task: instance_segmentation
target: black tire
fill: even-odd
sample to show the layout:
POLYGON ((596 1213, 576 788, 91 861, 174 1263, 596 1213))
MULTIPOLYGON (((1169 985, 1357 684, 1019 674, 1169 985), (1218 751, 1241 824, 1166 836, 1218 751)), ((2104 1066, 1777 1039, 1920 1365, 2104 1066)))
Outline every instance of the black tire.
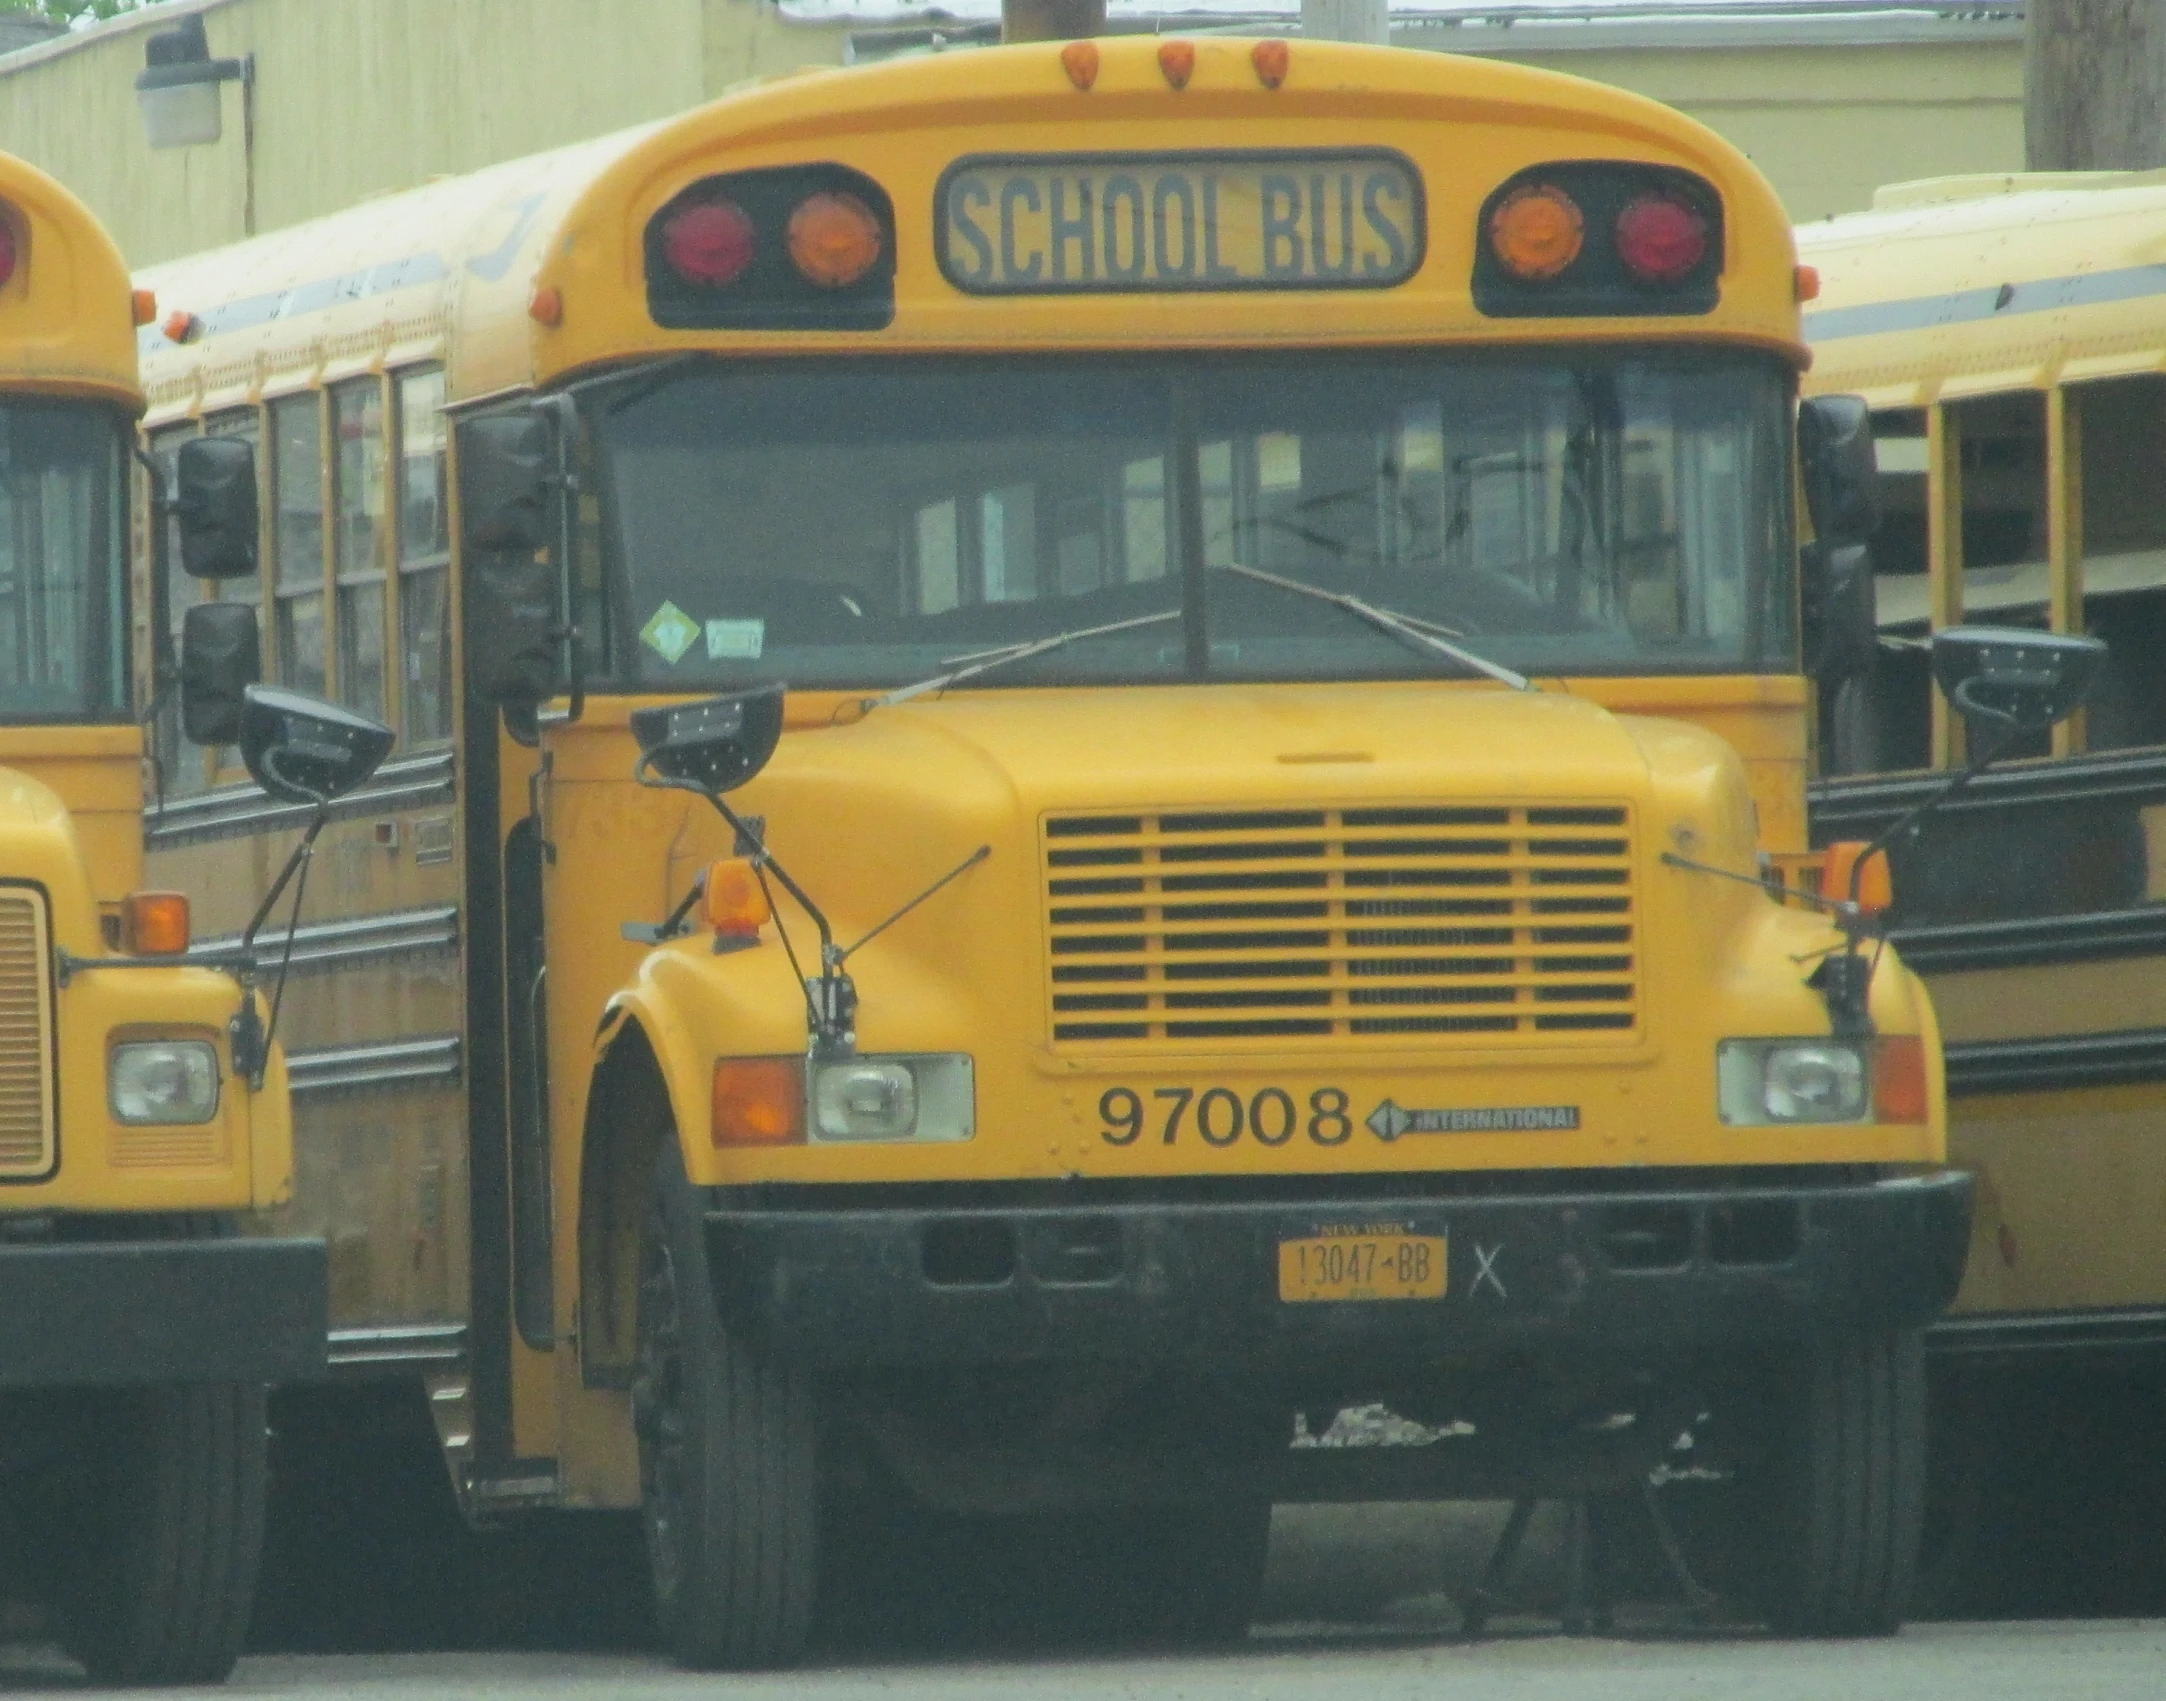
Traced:
POLYGON ((1890 1634, 1901 1626, 1912 1594, 1924 1515, 1926 1386, 1920 1337, 1900 1334, 1822 1338, 1745 1369, 1722 1391, 1704 1431, 1706 1462, 1727 1470, 1727 1481, 1679 1481, 1659 1491, 1656 1506, 1695 1579, 1789 1636, 1857 1637, 1890 1634))
POLYGON ((815 1599, 819 1490, 815 1405, 810 1377, 796 1366, 754 1353, 728 1329, 716 1309, 707 1264, 703 1224, 672 1133, 665 1134, 642 1245, 633 1405, 639 1446, 643 1521, 662 1638, 674 1660, 692 1669, 748 1669, 788 1665, 803 1655, 815 1599))
POLYGON ((80 1524, 68 1549, 59 1590, 63 1645, 100 1684, 136 1686, 213 1683, 229 1675, 246 1637, 263 1540, 267 1462, 266 1393, 259 1385, 210 1384, 133 1390, 95 1399, 97 1454, 82 1461, 80 1524))

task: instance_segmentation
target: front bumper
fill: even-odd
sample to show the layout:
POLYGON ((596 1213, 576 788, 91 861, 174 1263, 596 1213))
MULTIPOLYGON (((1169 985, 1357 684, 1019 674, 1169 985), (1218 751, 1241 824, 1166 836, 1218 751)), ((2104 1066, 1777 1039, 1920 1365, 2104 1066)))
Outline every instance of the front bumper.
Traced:
POLYGON ((1126 1202, 1068 1205, 1041 1193, 957 1208, 830 1208, 814 1190, 778 1204, 776 1189, 745 1205, 717 1192, 706 1218, 716 1300, 732 1323, 772 1347, 830 1366, 988 1365, 1090 1360, 1265 1368, 1560 1348, 1632 1352, 1924 1325, 1953 1300, 1964 1266, 1971 1206, 1970 1176, 1953 1173, 1819 1186, 1503 1193, 1455 1198, 1359 1197, 1258 1202, 1126 1202), (1441 1299, 1287 1304, 1277 1294, 1278 1243, 1328 1230, 1379 1226, 1448 1238, 1446 1293, 1441 1299))
POLYGON ((325 1375, 328 1304, 327 1254, 320 1239, 233 1239, 0 1244, 0 1387, 229 1382, 276 1383, 325 1375))

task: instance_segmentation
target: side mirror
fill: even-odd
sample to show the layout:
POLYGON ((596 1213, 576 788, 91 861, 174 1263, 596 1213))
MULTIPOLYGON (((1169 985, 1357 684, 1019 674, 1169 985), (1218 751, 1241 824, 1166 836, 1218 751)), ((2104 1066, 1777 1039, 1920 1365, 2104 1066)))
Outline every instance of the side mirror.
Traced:
POLYGON ((1877 465, 1869 410, 1861 397, 1845 395, 1809 398, 1800 403, 1798 433, 1803 485, 1815 535, 1824 547, 1868 543, 1879 525, 1877 465))
POLYGON ((1872 555, 1864 544, 1833 545, 1815 541, 1801 553, 1801 579, 1805 671, 1820 683, 1831 685, 1872 673, 1878 649, 1877 593, 1872 555))
POLYGON ((475 418, 461 425, 458 435, 462 537, 468 552, 498 551, 537 552, 546 543, 553 480, 551 434, 544 419, 528 411, 475 418))
POLYGON ((239 741, 245 694, 261 677, 260 641, 255 610, 251 605, 235 602, 207 602, 190 607, 184 612, 180 662, 180 697, 182 729, 187 740, 199 746, 214 747, 234 744, 239 741))
POLYGON ((1967 721, 2005 729, 2012 733, 2042 731, 2073 713, 2086 699, 2106 661, 2108 647, 2098 638, 1983 626, 1957 626, 1934 633, 1931 645, 1933 672, 1942 691, 1967 721))
POLYGON ((177 455, 176 505, 183 569, 194 577, 215 580, 248 577, 258 569, 259 514, 254 450, 247 441, 234 437, 197 437, 181 445, 177 455))
POLYGON ((632 712, 630 727, 643 752, 639 775, 650 783, 718 795, 740 787, 758 774, 771 759, 782 729, 785 686, 778 683, 693 702, 661 705, 632 712))
POLYGON ((561 568, 536 558, 547 540, 553 479, 551 435, 545 421, 529 412, 477 418, 461 425, 458 438, 462 541, 464 546, 466 668, 476 696, 495 705, 533 705, 548 699, 557 688, 561 568))
POLYGON ((273 797, 285 802, 325 803, 359 786, 375 771, 394 744, 391 728, 313 697, 257 684, 246 689, 237 740, 247 772, 273 797))

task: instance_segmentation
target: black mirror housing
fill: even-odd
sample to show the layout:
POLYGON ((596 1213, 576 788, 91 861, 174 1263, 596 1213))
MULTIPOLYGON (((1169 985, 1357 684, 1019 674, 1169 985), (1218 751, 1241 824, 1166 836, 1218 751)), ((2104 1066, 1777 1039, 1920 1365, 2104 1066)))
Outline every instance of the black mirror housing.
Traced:
POLYGON ((469 552, 465 564, 465 645, 467 674, 476 696, 494 705, 534 706, 548 699, 558 690, 558 573, 554 566, 523 553, 469 552))
POLYGON ((778 683, 692 702, 659 705, 632 712, 630 727, 643 752, 640 771, 657 783, 719 796, 753 779, 769 762, 781 735, 786 687, 778 683))
POLYGON ((1862 397, 1841 395, 1808 398, 1799 403, 1798 436, 1804 490, 1815 537, 1826 547, 1869 543, 1879 525, 1878 476, 1870 413, 1862 397))
POLYGON ((255 457, 251 443, 237 437, 198 437, 181 444, 177 455, 176 506, 183 569, 193 577, 212 580, 249 577, 258 570, 259 511, 255 457))
POLYGON ((1815 542, 1801 551, 1801 580, 1805 669, 1824 686, 1871 674, 1878 657, 1877 589, 1871 552, 1864 544, 1832 545, 1815 542))
POLYGON ((254 607, 240 602, 204 602, 186 609, 183 619, 179 684, 182 730, 188 742, 207 747, 228 746, 239 740, 246 691, 261 679, 260 636, 254 607))
POLYGON ((257 685, 245 690, 238 741, 246 770, 270 796, 284 802, 325 803, 353 789, 372 775, 393 746, 394 735, 389 727, 321 700, 295 692, 257 685))
POLYGON ((1934 633, 1930 654, 1937 684, 1967 721, 2022 732, 2038 732, 2066 718, 2082 705, 2097 680, 2107 658, 2107 646, 2096 638, 1990 626, 1957 626, 1934 633))
POLYGON ((458 434, 462 538, 469 553, 504 551, 532 555, 546 543, 553 480, 553 445, 547 421, 531 411, 478 417, 462 424, 458 434))

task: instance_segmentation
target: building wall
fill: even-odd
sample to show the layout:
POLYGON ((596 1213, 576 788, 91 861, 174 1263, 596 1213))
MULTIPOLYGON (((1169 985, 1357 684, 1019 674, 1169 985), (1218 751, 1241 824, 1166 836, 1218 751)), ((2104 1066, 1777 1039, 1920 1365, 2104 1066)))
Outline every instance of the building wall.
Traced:
MULTIPOLYGON (((275 229, 382 193, 678 112, 749 78, 800 65, 841 63, 851 40, 845 26, 789 22, 766 0, 173 0, 0 60, 0 144, 67 181, 107 223, 132 263, 140 266, 241 238, 246 182, 239 85, 224 88, 225 132, 219 144, 153 153, 145 142, 132 88, 148 34, 186 10, 203 13, 214 56, 256 55, 255 228, 275 229)), ((1575 48, 1483 46, 1481 51, 1619 84, 1681 107, 1737 142, 1763 167, 1800 220, 1860 208, 1880 181, 1957 172, 2022 169, 2021 46, 2015 37, 1770 47, 1680 43, 1674 32, 1660 44, 1575 48)), ((1407 45, 1466 47, 1472 31, 1401 30, 1407 45)))
POLYGON ((1802 222, 1870 206, 1873 189, 1885 182, 1962 173, 2024 170, 2021 39, 1952 42, 1691 50, 1674 47, 1510 55, 1520 62, 1589 77, 1651 96, 1690 114, 1741 147, 1773 182, 1795 220, 1802 222))

